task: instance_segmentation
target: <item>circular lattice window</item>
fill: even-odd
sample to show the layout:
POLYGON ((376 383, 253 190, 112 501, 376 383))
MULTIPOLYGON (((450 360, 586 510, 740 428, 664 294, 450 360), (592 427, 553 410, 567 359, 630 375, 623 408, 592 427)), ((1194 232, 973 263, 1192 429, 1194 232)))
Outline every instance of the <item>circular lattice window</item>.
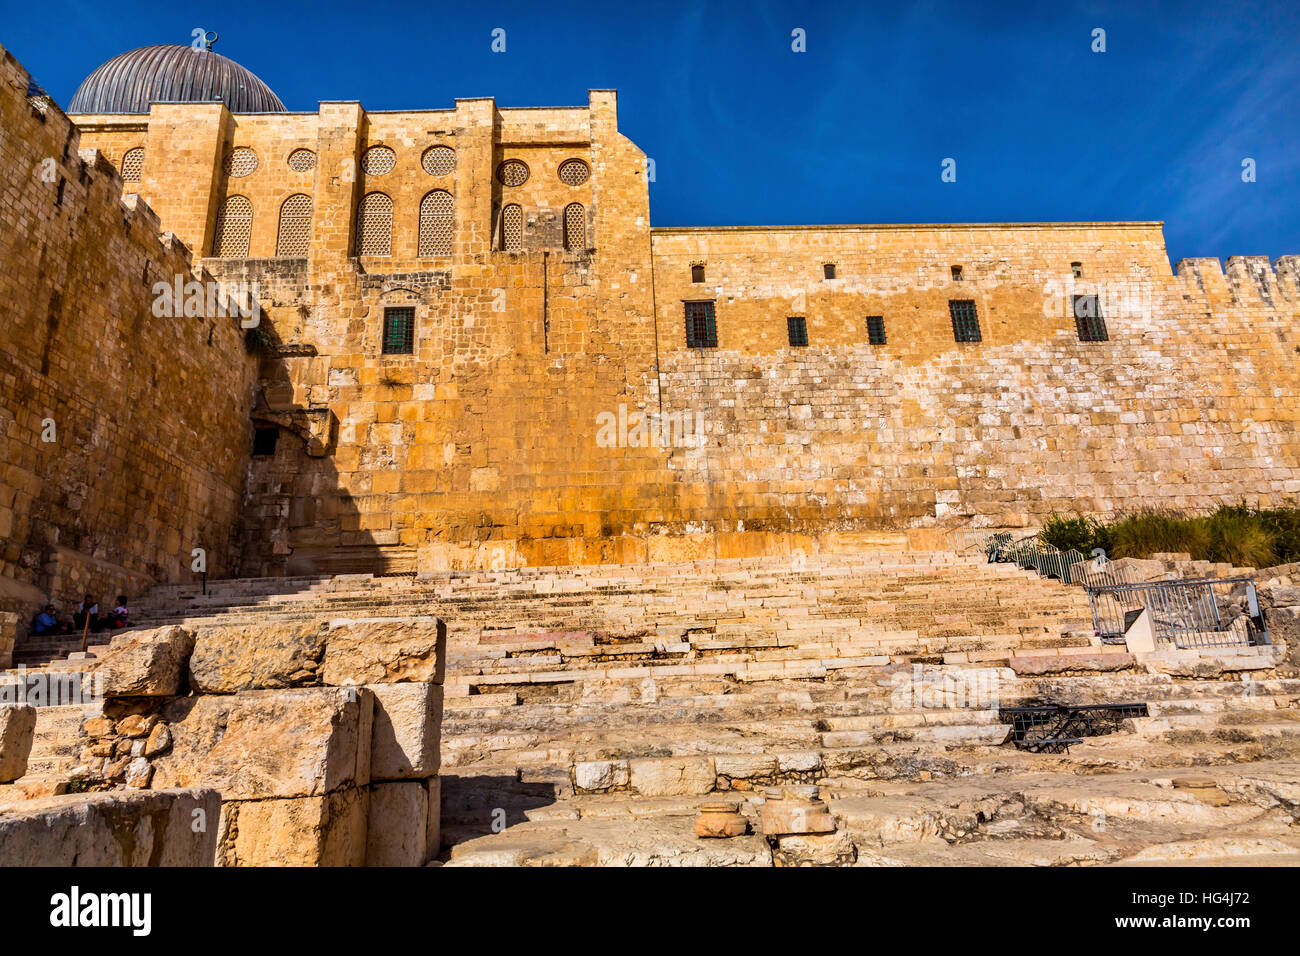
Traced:
POLYGON ((124 182, 137 183, 141 180, 144 157, 144 147, 137 147, 129 150, 124 154, 121 163, 121 175, 124 182))
POLYGON ((256 154, 253 150, 241 147, 233 150, 225 159, 224 168, 227 175, 233 178, 239 178, 247 176, 254 172, 258 166, 258 159, 256 154))
POLYGON ((434 176, 445 176, 451 174, 455 168, 455 152, 452 148, 444 146, 433 146, 426 150, 422 157, 422 165, 427 174, 434 176))
POLYGON ((528 166, 524 162, 517 160, 507 160, 498 167, 497 173, 499 181, 504 185, 510 187, 519 186, 526 182, 530 175, 528 166))
POLYGON ((301 148, 293 151, 288 155, 287 164, 292 170, 299 172, 305 172, 314 169, 316 165, 316 154, 310 149, 301 148))
POLYGON ((577 186, 586 182, 589 177, 589 168, 582 160, 572 159, 564 162, 558 167, 558 176, 563 183, 572 186, 577 186))
POLYGON ((395 167, 396 154, 391 148, 384 146, 376 146, 366 150, 362 158, 362 169, 368 175, 383 175, 391 171, 395 167))

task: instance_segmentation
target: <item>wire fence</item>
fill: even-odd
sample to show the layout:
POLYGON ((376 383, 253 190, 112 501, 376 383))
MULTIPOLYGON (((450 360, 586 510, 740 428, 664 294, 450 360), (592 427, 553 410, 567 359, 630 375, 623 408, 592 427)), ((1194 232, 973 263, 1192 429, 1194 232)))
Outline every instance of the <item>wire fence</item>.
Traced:
POLYGON ((1064 583, 1083 587, 1088 593, 1095 633, 1105 643, 1119 643, 1143 610, 1148 611, 1155 639, 1181 649, 1271 643, 1260 606, 1252 577, 1140 581, 1134 568, 1114 565, 1100 548, 1088 556, 1075 549, 1063 551, 1038 539, 1037 533, 1017 539, 1009 531, 977 531, 968 529, 958 533, 956 542, 961 551, 977 550, 985 554, 989 562, 1010 563, 1064 583))

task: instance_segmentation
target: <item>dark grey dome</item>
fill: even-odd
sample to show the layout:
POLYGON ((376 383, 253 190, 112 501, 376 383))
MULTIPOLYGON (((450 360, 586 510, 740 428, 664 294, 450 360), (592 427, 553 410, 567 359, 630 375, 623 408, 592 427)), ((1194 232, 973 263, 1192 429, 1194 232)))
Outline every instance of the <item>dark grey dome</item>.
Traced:
POLYGON ((84 80, 69 104, 67 113, 148 113, 151 102, 202 102, 223 101, 232 112, 286 112, 284 105, 268 86, 254 74, 237 63, 210 50, 198 50, 182 45, 153 45, 126 52, 101 65, 84 80))

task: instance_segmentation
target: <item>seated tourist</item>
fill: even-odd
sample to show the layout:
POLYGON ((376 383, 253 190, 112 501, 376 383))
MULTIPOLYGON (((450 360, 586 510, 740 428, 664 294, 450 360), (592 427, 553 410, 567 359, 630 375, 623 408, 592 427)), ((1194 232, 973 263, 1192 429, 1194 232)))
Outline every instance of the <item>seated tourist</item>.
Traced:
POLYGON ((41 613, 36 615, 32 627, 32 635, 40 635, 54 633, 58 633, 61 629, 57 618, 55 605, 47 604, 41 613))
POLYGON ((109 626, 117 628, 124 628, 129 626, 129 612, 127 606, 127 597, 119 595, 117 599, 117 603, 108 622, 109 626))
POLYGON ((85 629, 88 621, 91 630, 99 630, 99 607, 92 595, 86 594, 83 601, 73 616, 74 627, 78 632, 85 629))

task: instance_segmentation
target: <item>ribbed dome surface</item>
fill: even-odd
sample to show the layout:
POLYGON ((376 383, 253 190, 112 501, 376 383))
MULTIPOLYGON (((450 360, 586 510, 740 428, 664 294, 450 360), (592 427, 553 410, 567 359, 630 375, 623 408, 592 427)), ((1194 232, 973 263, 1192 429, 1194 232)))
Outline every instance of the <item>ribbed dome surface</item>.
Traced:
POLYGON ((283 103, 261 79, 237 63, 210 50, 198 50, 182 45, 153 45, 126 52, 101 65, 84 80, 69 104, 67 113, 148 113, 151 102, 202 102, 223 101, 232 112, 286 112, 283 103))

